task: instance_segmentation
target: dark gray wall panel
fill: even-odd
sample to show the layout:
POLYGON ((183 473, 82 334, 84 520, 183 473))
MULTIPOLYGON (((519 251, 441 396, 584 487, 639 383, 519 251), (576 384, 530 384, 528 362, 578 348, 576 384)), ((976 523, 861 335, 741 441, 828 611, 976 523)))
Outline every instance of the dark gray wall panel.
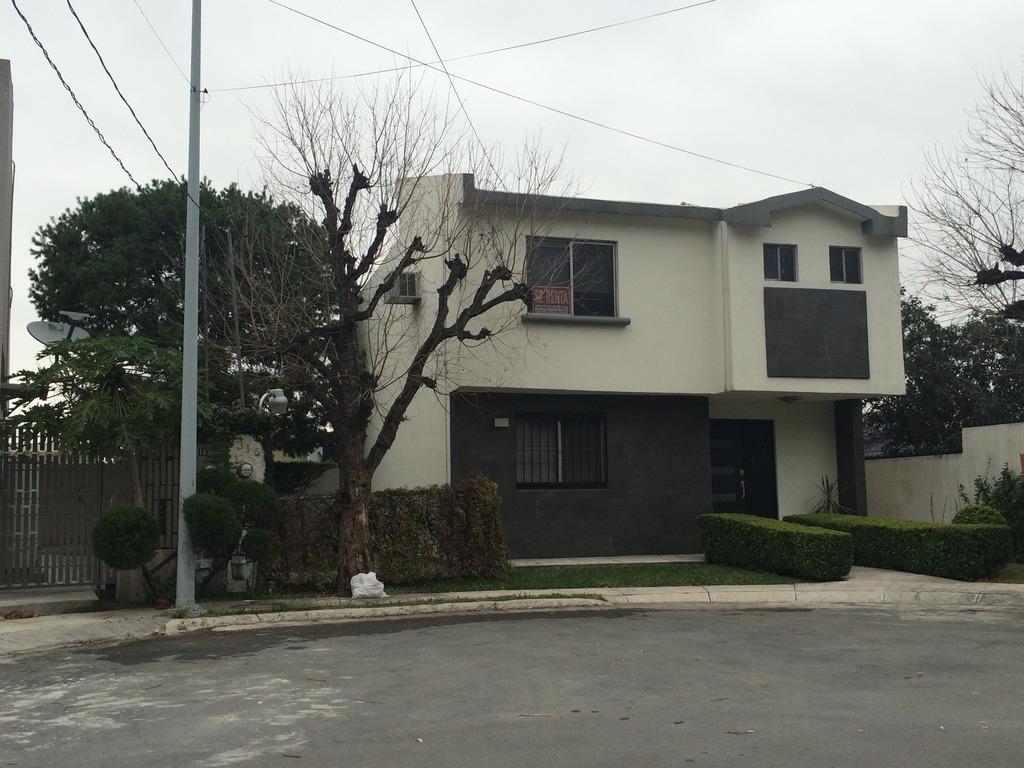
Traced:
POLYGON ((765 287, 764 292, 764 311, 766 340, 767 372, 768 377, 832 378, 870 379, 866 295, 864 291, 765 287))
POLYGON ((513 558, 697 553, 701 551, 696 516, 711 511, 708 400, 699 397, 579 396, 490 393, 453 395, 451 399, 451 436, 452 480, 459 480, 479 471, 497 483, 503 500, 503 520, 513 558), (592 490, 518 490, 515 481, 515 420, 517 412, 597 412, 606 414, 607 456, 607 488, 592 490), (494 418, 509 418, 508 428, 495 428, 494 418))

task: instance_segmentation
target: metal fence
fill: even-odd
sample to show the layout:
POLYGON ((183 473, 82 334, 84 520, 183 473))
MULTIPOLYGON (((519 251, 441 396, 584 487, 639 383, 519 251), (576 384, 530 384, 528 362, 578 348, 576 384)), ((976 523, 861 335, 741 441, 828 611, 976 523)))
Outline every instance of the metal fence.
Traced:
MULTIPOLYGON (((21 441, 16 438, 0 449, 0 588, 15 587, 103 584, 113 579, 113 572, 93 556, 90 541, 92 528, 104 513, 115 505, 131 501, 131 486, 124 461, 102 461, 57 452, 50 441, 41 439, 21 441)), ((178 464, 173 450, 164 447, 144 451, 140 457, 140 473, 146 506, 157 519, 161 530, 161 547, 174 548, 176 544, 178 493, 178 464)))

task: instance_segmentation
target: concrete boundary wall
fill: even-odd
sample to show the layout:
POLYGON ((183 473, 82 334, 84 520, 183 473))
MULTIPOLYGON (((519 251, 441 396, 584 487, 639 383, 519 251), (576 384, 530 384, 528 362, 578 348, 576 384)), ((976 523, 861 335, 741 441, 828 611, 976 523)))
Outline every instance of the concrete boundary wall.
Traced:
POLYGON ((867 460, 866 467, 867 503, 869 516, 947 523, 964 503, 960 495, 960 485, 973 500, 974 481, 979 475, 996 476, 1005 464, 1020 473, 1024 448, 1024 422, 963 429, 963 453, 931 456, 867 460))

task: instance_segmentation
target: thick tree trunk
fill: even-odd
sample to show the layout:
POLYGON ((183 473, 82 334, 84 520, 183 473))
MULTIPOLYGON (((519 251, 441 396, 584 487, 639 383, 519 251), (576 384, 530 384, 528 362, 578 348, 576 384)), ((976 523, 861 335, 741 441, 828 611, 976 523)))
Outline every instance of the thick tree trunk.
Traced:
POLYGON ((137 506, 145 508, 145 501, 141 484, 141 477, 138 454, 135 450, 126 449, 124 453, 132 494, 132 503, 137 506))
POLYGON ((374 570, 369 523, 369 500, 371 489, 371 476, 362 466, 356 467, 341 467, 340 476, 341 484, 338 497, 338 568, 336 590, 339 595, 351 595, 350 579, 354 574, 374 570))

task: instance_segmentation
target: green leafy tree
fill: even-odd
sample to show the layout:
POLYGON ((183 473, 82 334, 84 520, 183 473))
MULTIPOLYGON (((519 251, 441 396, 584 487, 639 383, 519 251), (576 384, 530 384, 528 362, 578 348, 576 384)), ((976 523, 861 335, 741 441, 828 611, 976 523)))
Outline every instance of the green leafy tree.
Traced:
POLYGON ((869 439, 881 440, 883 454, 892 456, 952 453, 962 449, 961 431, 964 427, 1024 420, 1024 331, 1019 324, 999 313, 976 313, 963 322, 944 325, 937 320, 935 307, 924 304, 919 297, 905 297, 902 302, 906 395, 880 398, 871 402, 865 415, 865 425, 869 439))
MULTIPOLYGON (((291 387, 279 377, 279 361, 252 344, 252 317, 235 314, 236 296, 252 288, 252 279, 290 281, 299 295, 320 292, 321 286, 308 283, 309 243, 317 241, 322 228, 295 206, 277 202, 266 193, 243 192, 236 184, 218 191, 205 181, 200 192, 203 229, 203 256, 200 365, 204 401, 212 406, 203 424, 203 440, 213 439, 218 435, 253 434, 274 447, 299 455, 323 444, 324 411, 313 398, 294 396, 288 413, 274 420, 257 414, 254 407, 261 393, 270 387, 291 387), (281 263, 290 265, 285 275, 272 271, 281 263), (250 282, 239 285, 243 273, 250 282)), ((182 336, 182 288, 186 204, 185 185, 179 180, 154 181, 138 190, 125 188, 77 200, 78 204, 40 228, 34 236, 32 252, 37 264, 30 272, 30 296, 42 319, 59 321, 62 309, 89 313, 84 325, 95 335, 115 335, 149 339, 163 346, 180 347, 182 336)))
POLYGON ((5 438, 25 441, 39 437, 53 439, 58 449, 98 458, 123 457, 127 463, 135 506, 144 506, 138 463, 138 450, 175 436, 180 420, 181 354, 140 338, 114 337, 97 337, 74 341, 61 341, 46 348, 38 357, 42 360, 52 356, 52 360, 38 370, 18 373, 31 396, 45 395, 47 399, 19 408, 0 424, 0 432, 5 438))

